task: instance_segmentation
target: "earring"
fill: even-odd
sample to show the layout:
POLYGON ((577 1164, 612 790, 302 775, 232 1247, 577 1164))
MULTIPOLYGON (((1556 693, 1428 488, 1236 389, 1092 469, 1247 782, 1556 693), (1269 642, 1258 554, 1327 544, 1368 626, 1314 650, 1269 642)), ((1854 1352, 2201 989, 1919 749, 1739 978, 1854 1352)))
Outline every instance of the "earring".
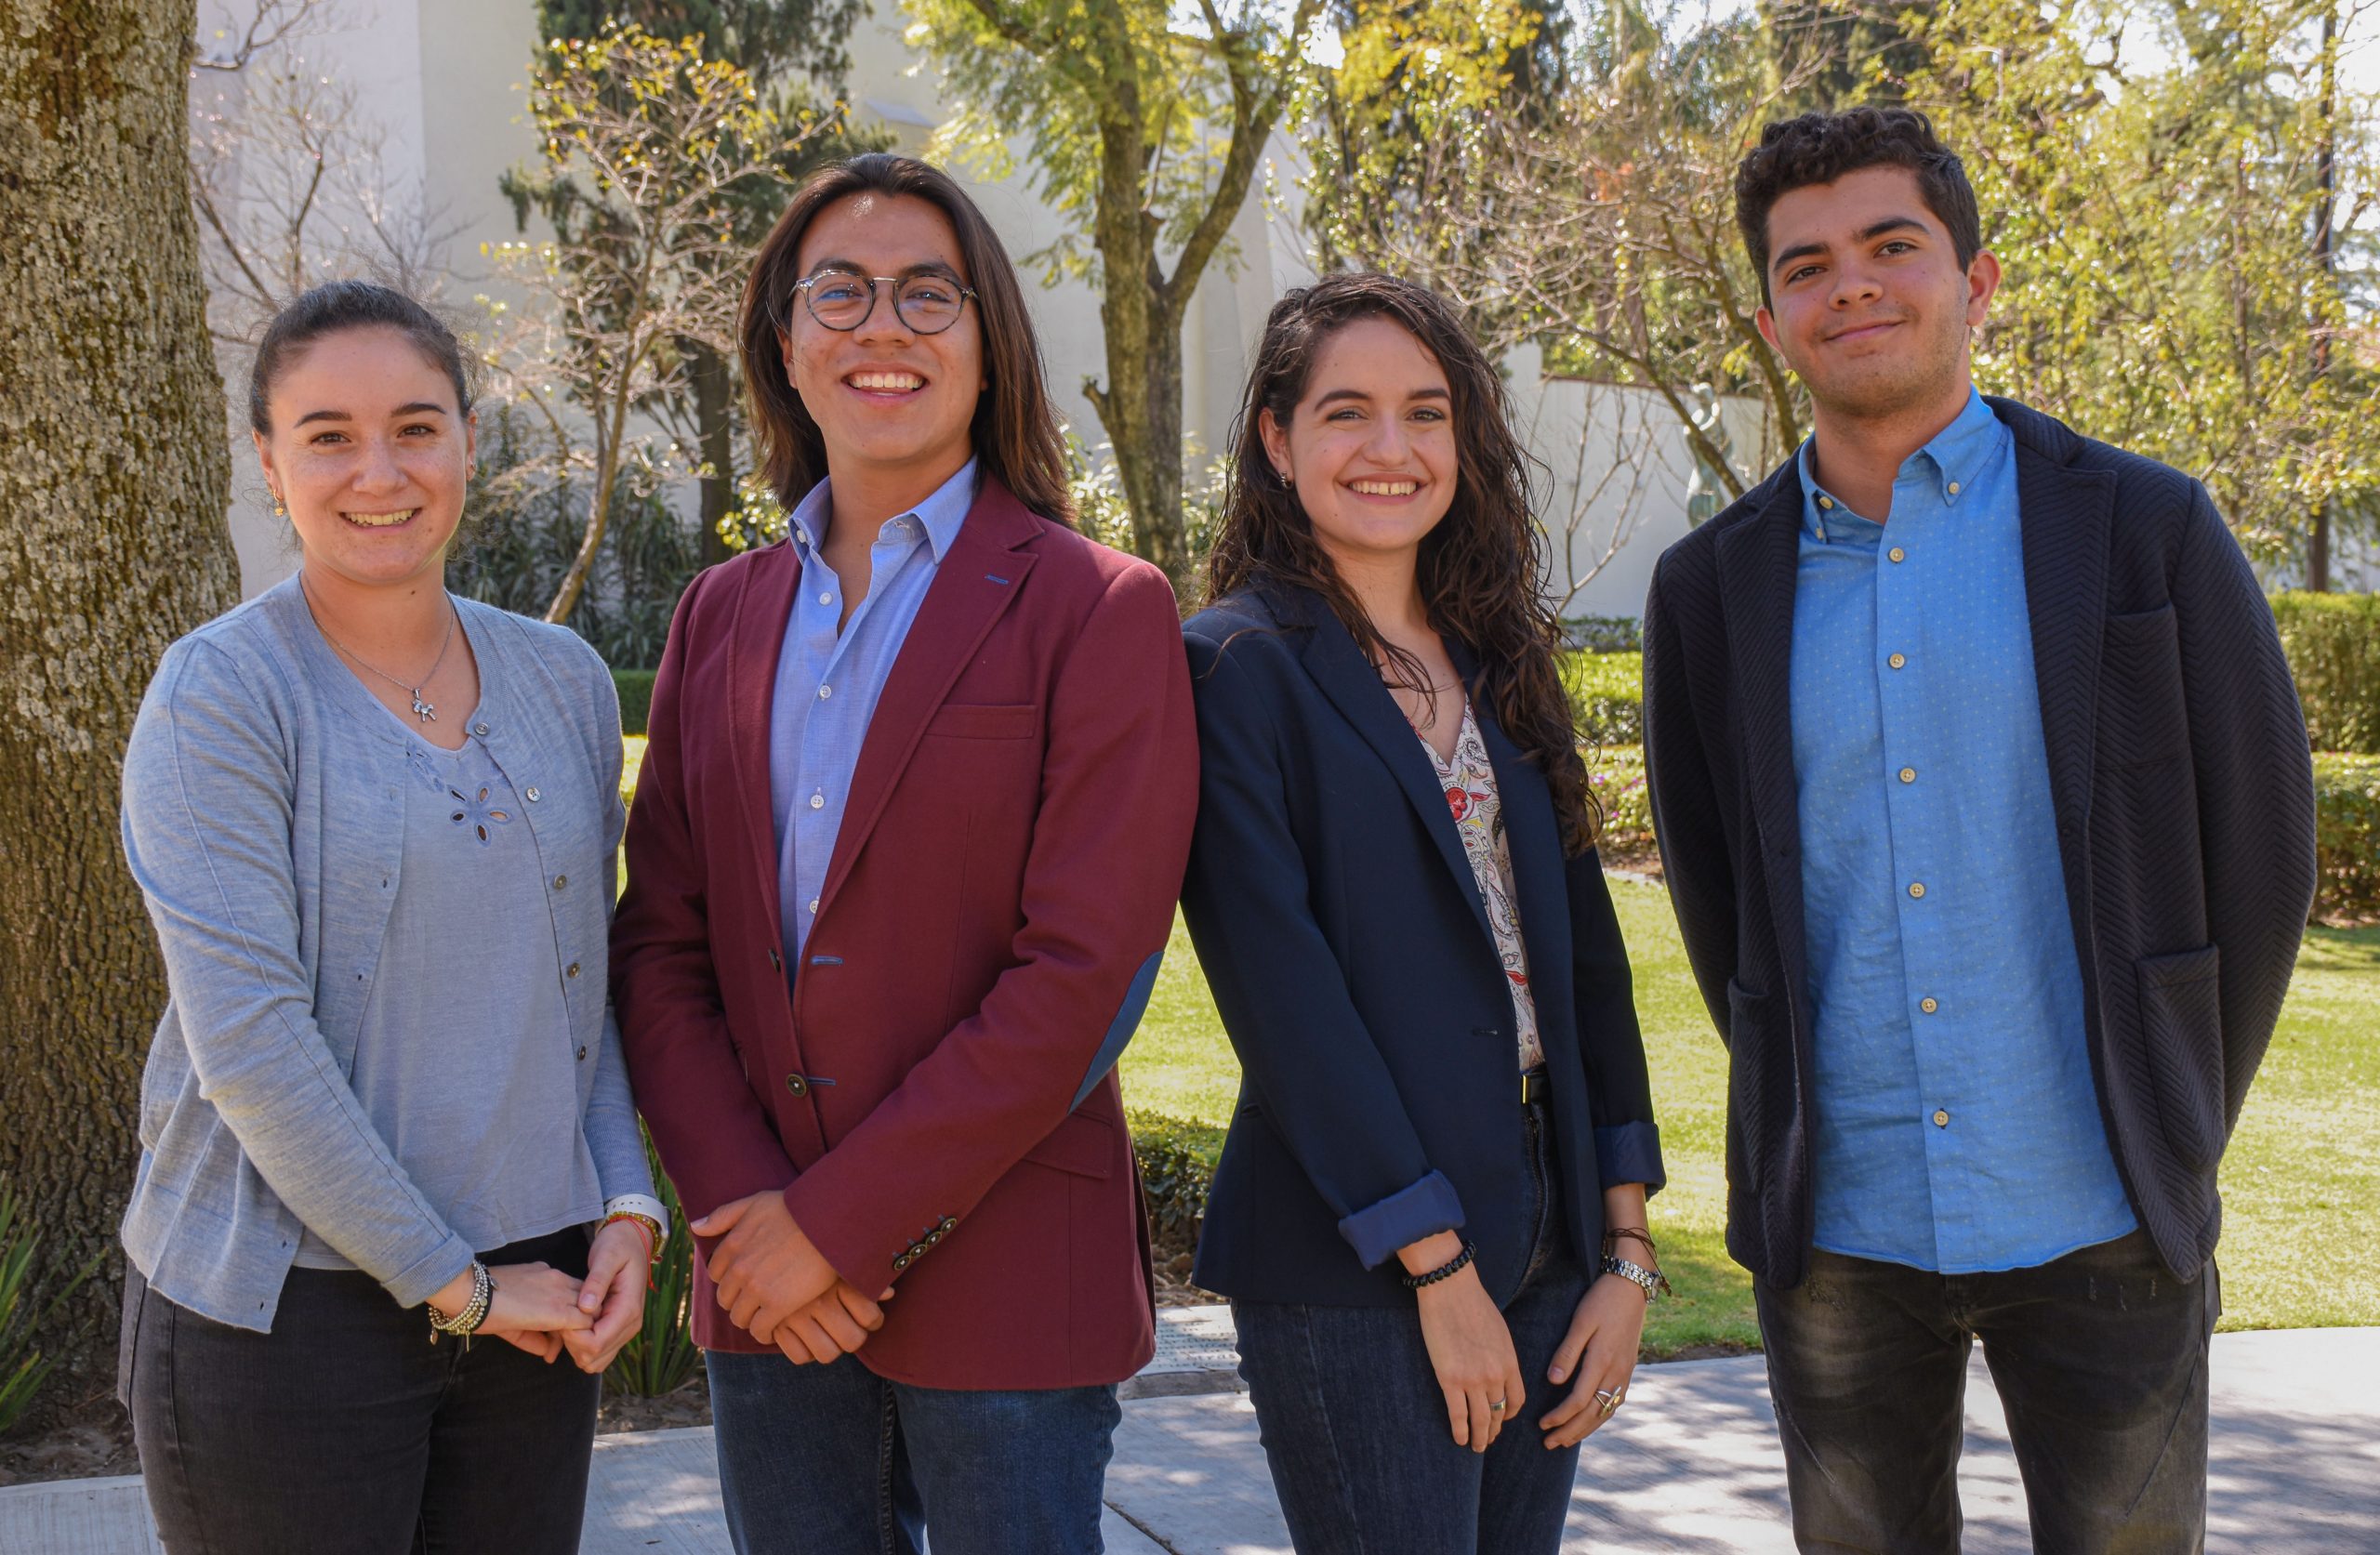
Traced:
POLYGON ((285 519, 287 514, 284 499, 278 491, 273 491, 272 495, 272 512, 274 517, 285 519))
POLYGON ((1276 468, 1276 476, 1284 488, 1293 488, 1295 484, 1294 477, 1289 470, 1276 468))

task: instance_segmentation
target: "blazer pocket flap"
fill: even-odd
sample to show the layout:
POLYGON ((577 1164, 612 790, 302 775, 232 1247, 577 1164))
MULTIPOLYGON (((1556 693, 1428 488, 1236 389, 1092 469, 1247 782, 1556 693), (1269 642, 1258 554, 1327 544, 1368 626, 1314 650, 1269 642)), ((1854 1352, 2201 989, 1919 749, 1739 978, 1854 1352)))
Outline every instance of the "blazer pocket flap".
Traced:
POLYGON ((1736 1029, 1748 1025, 1757 1029, 1765 1027, 1773 1021, 1775 1000, 1772 995, 1751 990, 1731 977, 1727 984, 1731 1041, 1736 1029))
POLYGON ((1035 731, 1038 711, 1038 705, 991 705, 948 704, 936 710, 924 731, 928 735, 976 739, 1018 739, 1030 737, 1035 731))
POLYGON ((2198 949, 2140 958, 2136 964, 2141 985, 2145 995, 2217 978, 2219 974, 2219 946, 2212 944, 2198 949))
POLYGON ((2177 639, 2177 624, 2174 606, 2169 603, 2150 610, 2109 615, 2105 621, 2105 641, 2110 649, 2164 646, 2177 639))
POLYGON ((2228 1124, 2222 1045, 2218 946, 2138 959, 2136 966, 2148 1073, 2147 1088, 2155 1104, 2169 1146, 2178 1162, 2192 1170, 2211 1169, 2222 1154, 2228 1124))
POLYGON ((1055 1129, 1024 1156, 1024 1160, 1074 1175, 1104 1179, 1113 1174, 1114 1129, 1104 1120, 1080 1112, 1068 1114, 1055 1129))

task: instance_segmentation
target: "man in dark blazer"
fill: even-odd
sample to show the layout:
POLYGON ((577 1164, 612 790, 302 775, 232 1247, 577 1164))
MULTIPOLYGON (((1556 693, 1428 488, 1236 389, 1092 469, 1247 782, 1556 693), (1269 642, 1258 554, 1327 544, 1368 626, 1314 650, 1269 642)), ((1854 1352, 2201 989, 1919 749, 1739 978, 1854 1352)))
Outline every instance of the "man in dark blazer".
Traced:
POLYGON ((706 1351, 729 1531, 745 1555, 915 1551, 929 1528, 935 1555, 1068 1555, 1095 1549, 1118 1383, 1154 1351, 1145 1222, 1113 1062, 1146 1005, 1186 861, 1197 784, 1194 715, 1173 596, 1162 573, 1066 528, 1064 463, 1021 294, 990 227, 943 174, 908 159, 876 154, 827 168, 800 191, 760 257, 746 308, 746 355, 774 482, 790 507, 790 536, 700 574, 678 610, 656 680, 612 953, 615 996, 638 1101, 703 1248, 693 1301, 694 1338, 706 1351))
POLYGON ((1771 125, 1737 176, 1738 217, 1766 299, 1758 324, 1810 391, 1814 435, 1782 468, 1660 559, 1646 609, 1646 747, 1656 828, 1689 957, 1729 1054, 1729 1250, 1752 1271, 1803 1548, 1952 1552, 1965 1359, 1979 1338, 2004 1403, 2041 1551, 2196 1550, 2203 1543, 2208 1339, 2218 1310, 2216 1165, 2279 1013, 2314 888, 2312 776, 2302 720, 2269 611, 2244 558, 2197 481, 1971 388, 1968 351, 1999 279, 1962 165, 1916 112, 1867 109, 1771 125))

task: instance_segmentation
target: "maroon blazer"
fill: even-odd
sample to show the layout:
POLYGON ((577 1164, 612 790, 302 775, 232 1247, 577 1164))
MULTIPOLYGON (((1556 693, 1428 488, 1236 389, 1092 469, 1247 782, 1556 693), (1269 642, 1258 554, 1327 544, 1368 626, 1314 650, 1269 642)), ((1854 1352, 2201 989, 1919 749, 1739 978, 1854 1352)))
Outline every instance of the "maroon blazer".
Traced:
MULTIPOLYGON (((689 1217, 760 1190, 781 1189, 793 1217, 841 1276, 866 1292, 897 1290, 860 1358, 882 1377, 945 1389, 1054 1388, 1120 1381, 1154 1351, 1145 1223, 1113 1061, 1144 1005, 1184 872, 1197 797, 1196 728, 1174 597, 1162 573, 1041 518, 987 478, 921 604, 872 717, 798 978, 784 975, 769 761, 773 686, 801 566, 797 551, 780 542, 700 573, 680 603, 654 688, 646 754, 626 837, 628 884, 613 929, 610 978, 639 1106, 689 1217)), ((694 1334, 706 1349, 765 1350, 726 1316, 698 1257, 694 1334)))

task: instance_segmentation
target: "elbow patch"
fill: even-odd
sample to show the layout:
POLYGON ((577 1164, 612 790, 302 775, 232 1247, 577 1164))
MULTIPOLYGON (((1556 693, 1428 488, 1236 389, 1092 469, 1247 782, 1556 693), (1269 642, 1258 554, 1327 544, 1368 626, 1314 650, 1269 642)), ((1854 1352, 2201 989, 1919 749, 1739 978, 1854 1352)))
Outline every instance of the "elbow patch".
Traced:
POLYGON ((1144 1014, 1163 956, 1162 949, 1147 957, 1135 973, 1089 1068, 1085 1077, 1069 1104, 1069 1112, 1081 1103, 1118 1061, 1144 1014))

